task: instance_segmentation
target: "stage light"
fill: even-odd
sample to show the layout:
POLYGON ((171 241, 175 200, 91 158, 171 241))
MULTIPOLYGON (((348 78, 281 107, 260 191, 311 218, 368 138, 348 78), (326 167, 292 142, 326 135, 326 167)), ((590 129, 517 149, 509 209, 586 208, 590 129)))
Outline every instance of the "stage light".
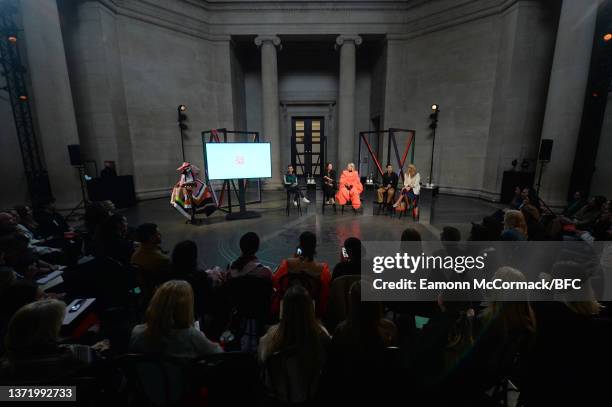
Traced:
POLYGON ((603 35, 603 40, 606 42, 610 41, 611 39, 612 41, 612 33, 607 33, 603 35))
POLYGON ((9 42, 15 44, 17 41, 17 37, 12 35, 9 35, 11 36, 7 36, 9 37, 7 38, 9 42))
POLYGON ((439 110, 439 106, 437 104, 433 104, 431 107, 431 108, 433 111, 437 111, 439 110))
POLYGON ((178 106, 178 110, 182 112, 186 111, 187 107, 186 109, 186 105, 182 105, 182 104, 178 106))
POLYGON ((29 98, 25 95, 21 95, 17 98, 19 98, 19 100, 23 101, 27 101, 28 99, 29 98))

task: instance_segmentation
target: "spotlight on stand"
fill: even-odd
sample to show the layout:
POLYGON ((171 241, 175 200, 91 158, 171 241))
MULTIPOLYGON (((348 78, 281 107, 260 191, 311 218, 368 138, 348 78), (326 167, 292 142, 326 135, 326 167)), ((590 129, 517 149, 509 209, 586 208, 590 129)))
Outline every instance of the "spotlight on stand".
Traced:
POLYGON ((428 187, 433 188, 434 185, 432 181, 433 171, 434 154, 435 148, 435 141, 436 131, 438 120, 438 116, 440 112, 440 108, 438 104, 432 104, 431 108, 432 112, 429 117, 430 121, 429 127, 432 131, 432 145, 430 167, 429 178, 428 183, 428 187))
POLYGON ((188 127, 186 123, 188 119, 187 115, 185 113, 187 109, 186 105, 181 104, 177 107, 178 121, 178 125, 180 132, 181 147, 182 157, 183 161, 185 161, 184 138, 184 131, 188 129, 188 127))

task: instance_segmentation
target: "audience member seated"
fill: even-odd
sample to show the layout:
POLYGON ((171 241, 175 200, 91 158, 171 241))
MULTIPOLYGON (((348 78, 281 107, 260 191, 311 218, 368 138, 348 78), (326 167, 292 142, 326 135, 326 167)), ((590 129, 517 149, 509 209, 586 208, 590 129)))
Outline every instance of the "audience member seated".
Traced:
POLYGON ((361 264, 364 250, 363 250, 361 241, 357 238, 353 237, 349 237, 344 242, 343 248, 346 252, 346 258, 342 252, 342 260, 334 266, 332 276, 332 280, 348 275, 361 275, 361 264))
POLYGON ((572 218, 562 217, 561 220, 564 225, 570 225, 570 227, 563 228, 569 231, 576 230, 590 230, 601 213, 603 208, 606 203, 606 198, 602 196, 597 196, 588 201, 589 202, 576 212, 572 218))
POLYGON ((18 277, 30 280, 34 280, 55 270, 59 267, 39 259, 28 246, 27 238, 18 233, 5 235, 0 236, 0 247, 4 254, 5 265, 13 269, 18 275, 18 277))
MULTIPOLYGON (((531 357, 535 343, 536 327, 537 327, 535 313, 528 301, 521 297, 522 293, 513 291, 493 292, 492 297, 487 306, 478 316, 475 322, 475 352, 479 371, 492 382, 500 381, 505 377, 518 374, 526 368, 525 360, 531 357)), ((525 282, 526 278, 519 270, 509 267, 502 267, 494 273, 493 278, 506 282, 525 282)), ((516 380, 520 378, 511 377, 516 380)))
POLYGON ((12 233, 16 233, 22 236, 28 243, 29 250, 33 253, 39 256, 44 256, 47 261, 55 262, 58 258, 53 254, 58 254, 62 251, 58 249, 39 245, 39 240, 34 237, 34 234, 20 223, 20 219, 17 211, 0 212, 0 231, 4 231, 4 234, 12 233))
POLYGON ((510 202, 510 208, 518 210, 522 204, 522 189, 519 185, 514 188, 514 194, 510 202))
POLYGON ((327 263, 315 261, 316 249, 317 242, 315 234, 311 232, 303 232, 299 238, 299 246, 295 255, 291 258, 282 260, 276 272, 273 276, 273 285, 276 291, 274 300, 272 306, 272 311, 274 315, 278 315, 280 308, 280 300, 284 295, 285 291, 291 286, 297 284, 301 285, 306 288, 315 301, 316 305, 316 311, 318 316, 324 315, 327 305, 330 281, 331 277, 327 263))
POLYGON ((439 312, 433 315, 424 327, 413 350, 413 368, 419 372, 419 378, 424 394, 433 391, 431 405, 437 405, 435 399, 440 398, 446 401, 440 404, 447 404, 448 400, 455 399, 453 404, 462 405, 459 400, 473 399, 474 391, 468 384, 474 384, 474 371, 466 375, 460 373, 464 371, 462 362, 474 343, 473 332, 473 317, 474 313, 471 302, 462 298, 463 294, 459 292, 444 292, 438 296, 438 304, 439 312))
POLYGON ((34 220, 33 213, 30 207, 26 205, 18 205, 14 207, 19 217, 19 223, 22 227, 22 232, 30 233, 33 239, 40 239, 39 227, 38 223, 34 220))
POLYGON ((230 264, 227 274, 227 279, 235 278, 245 276, 259 277, 268 279, 272 279, 272 272, 270 268, 260 263, 256 255, 257 251, 259 250, 260 240, 258 235, 253 232, 247 232, 240 238, 239 245, 241 252, 240 257, 230 264))
POLYGON ((572 261, 564 261, 555 263, 551 272, 552 278, 582 279, 581 288, 577 290, 557 291, 557 302, 539 302, 533 304, 537 320, 537 341, 521 393, 527 403, 534 405, 554 405, 583 404, 586 393, 594 400, 600 400, 603 395, 607 396, 609 386, 607 375, 593 372, 594 360, 606 367, 612 359, 610 349, 611 331, 610 322, 599 317, 603 306, 596 300, 584 266, 572 261))
POLYGON ((188 282, 180 280, 170 280, 160 286, 155 293, 149 304, 146 314, 146 323, 134 327, 130 342, 130 351, 138 353, 151 353, 183 359, 192 359, 210 354, 222 352, 221 346, 210 341, 199 329, 195 327, 193 290, 188 282))
POLYGON ((341 173, 340 179, 338 185, 338 191, 336 194, 336 201, 341 205, 345 205, 349 200, 354 210, 356 210, 361 207, 360 195, 364 189, 358 173, 355 169, 355 165, 353 163, 349 163, 346 170, 341 173))
POLYGON ((331 344, 334 351, 344 352, 348 351, 351 355, 350 360, 355 361, 362 361, 367 360, 371 363, 376 363, 381 351, 385 348, 398 345, 397 329, 393 322, 384 318, 382 303, 373 301, 361 301, 361 282, 357 281, 350 287, 350 302, 348 318, 338 326, 334 332, 331 344))
POLYGON ((524 216, 527 227, 527 235, 529 240, 544 240, 545 236, 543 228, 541 224, 541 212, 536 206, 532 204, 532 198, 528 197, 525 197, 521 206, 521 212, 524 216))
POLYGON ((501 235, 501 241, 523 241, 527 240, 527 225, 524 216, 520 210, 509 210, 505 212, 504 219, 504 230, 501 235))
POLYGON ((576 191, 573 195, 571 200, 569 200, 568 204, 564 210, 563 209, 562 216, 570 219, 574 217, 578 211, 588 203, 587 199, 585 197, 581 191, 576 191))
POLYGON ((58 380, 64 377, 72 376, 93 362, 93 354, 89 347, 81 345, 60 345, 58 337, 65 313, 66 306, 63 302, 53 299, 32 302, 19 309, 11 319, 5 340, 6 350, 6 359, 1 362, 0 375, 3 380, 17 382, 24 381, 34 383, 38 381, 58 380))
POLYGON ((53 237, 62 237, 65 232, 69 231, 69 226, 64 218, 56 209, 54 200, 49 201, 38 205, 34 210, 34 220, 38 223, 40 235, 44 238, 53 237))
MULTIPOLYGON (((13 280, 7 285, 5 289, 0 291, 0 338, 4 338, 8 327, 9 322, 13 315, 23 306, 32 302, 36 301, 45 297, 44 292, 40 289, 36 283, 25 280, 13 280)), ((0 355, 3 354, 4 343, 0 343, 0 355)))
POLYGON ((125 266, 129 265, 134 251, 134 244, 127 239, 128 222, 124 215, 117 214, 113 214, 98 225, 97 230, 94 237, 95 251, 103 251, 102 255, 113 259, 125 266))
POLYGON ((140 243, 131 258, 131 263, 137 267, 137 271, 139 283, 146 296, 150 296, 157 285, 169 278, 170 274, 170 259, 167 255, 163 253, 160 246, 162 241, 160 232, 157 225, 153 223, 144 223, 138 227, 136 231, 137 239, 140 243))
POLYGON ((194 241, 186 240, 176 244, 172 253, 172 261, 171 278, 174 280, 185 280, 190 284, 194 294, 194 309, 196 318, 203 317, 207 308, 205 305, 210 296, 212 288, 205 271, 200 268, 198 264, 198 248, 194 241))
POLYGON ((275 399, 285 402, 298 403, 312 400, 318 392, 320 374, 325 363, 327 349, 330 339, 328 332, 316 319, 311 297, 305 288, 298 286, 292 286, 285 292, 282 302, 282 310, 279 324, 272 326, 260 341, 258 351, 258 358, 264 368, 264 382, 271 396, 275 399))
POLYGON ((391 383, 389 375, 394 374, 389 366, 384 354, 386 348, 398 345, 398 336, 397 329, 393 322, 383 317, 383 306, 381 302, 367 301, 361 301, 361 282, 357 281, 351 285, 349 293, 349 310, 346 320, 340 323, 333 334, 329 352, 329 359, 325 369, 324 382, 329 385, 327 390, 328 396, 335 400, 342 400, 348 404, 357 403, 365 397, 376 395, 376 399, 381 400, 380 388, 391 383), (358 387, 361 391, 355 392, 354 386, 358 387))

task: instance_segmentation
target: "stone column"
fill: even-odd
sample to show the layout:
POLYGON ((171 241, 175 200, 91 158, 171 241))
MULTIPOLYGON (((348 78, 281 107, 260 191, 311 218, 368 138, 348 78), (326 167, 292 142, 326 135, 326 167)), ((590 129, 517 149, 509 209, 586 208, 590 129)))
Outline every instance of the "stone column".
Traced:
POLYGON ((27 61, 32 87, 32 103, 37 125, 38 134, 50 179, 52 191, 57 200, 57 208, 69 208, 77 204, 81 198, 80 186, 76 170, 70 165, 67 145, 79 143, 78 133, 68 72, 57 4, 57 0, 20 0, 27 56, 27 61))
POLYGON ((540 195, 551 206, 565 206, 579 133, 584 101, 590 66, 590 61, 598 7, 598 1, 588 3, 571 0, 564 0, 559 21, 553 63, 550 76, 546 107, 541 138, 554 140, 551 162, 544 165, 540 195))
MULTIPOLYGON (((340 172, 347 164, 356 160, 354 148, 355 128, 355 91, 356 69, 356 47, 362 43, 361 37, 357 35, 341 35, 336 38, 336 47, 340 52, 339 84, 338 101, 338 121, 337 148, 338 162, 336 166, 340 172)), ((356 168, 359 168, 359 164, 355 162, 356 168)))
POLYGON ((281 187, 281 174, 282 170, 280 151, 279 97, 278 90, 277 47, 280 47, 281 42, 279 37, 275 36, 259 36, 255 38, 255 44, 261 48, 261 71, 262 93, 263 139, 271 143, 272 175, 272 179, 266 183, 266 187, 274 189, 281 187))

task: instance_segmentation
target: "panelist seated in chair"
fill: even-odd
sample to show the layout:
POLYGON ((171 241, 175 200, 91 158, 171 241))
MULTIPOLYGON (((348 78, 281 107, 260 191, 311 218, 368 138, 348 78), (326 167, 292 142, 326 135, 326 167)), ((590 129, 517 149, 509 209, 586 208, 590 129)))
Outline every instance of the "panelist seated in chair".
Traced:
POLYGON ((418 217, 418 201, 420 190, 420 176, 415 165, 414 164, 410 164, 407 171, 404 175, 404 185, 401 191, 400 196, 393 206, 395 209, 405 200, 407 207, 413 205, 414 217, 418 217))
POLYGON ((306 204, 311 203, 303 194, 299 187, 297 176, 294 171, 294 167, 290 164, 287 168, 287 172, 285 174, 283 178, 284 185, 289 193, 293 193, 294 197, 293 202, 295 207, 297 205, 297 200, 300 199, 306 204))
POLYGON ((336 187, 336 172, 333 168, 333 164, 330 162, 327 163, 325 171, 322 178, 323 180, 323 188, 325 199, 327 204, 334 204, 334 198, 336 187))
POLYGON ((349 163, 346 170, 342 172, 339 182, 339 189, 336 195, 336 200, 340 205, 344 205, 349 201, 351 201, 352 208, 356 210, 361 207, 360 195, 363 189, 358 172, 355 170, 355 166, 353 163, 349 163))
POLYGON ((381 186, 377 190, 378 203, 383 203, 391 204, 396 190, 399 179, 397 174, 393 170, 393 166, 389 163, 386 168, 386 172, 382 175, 382 182, 381 186))

